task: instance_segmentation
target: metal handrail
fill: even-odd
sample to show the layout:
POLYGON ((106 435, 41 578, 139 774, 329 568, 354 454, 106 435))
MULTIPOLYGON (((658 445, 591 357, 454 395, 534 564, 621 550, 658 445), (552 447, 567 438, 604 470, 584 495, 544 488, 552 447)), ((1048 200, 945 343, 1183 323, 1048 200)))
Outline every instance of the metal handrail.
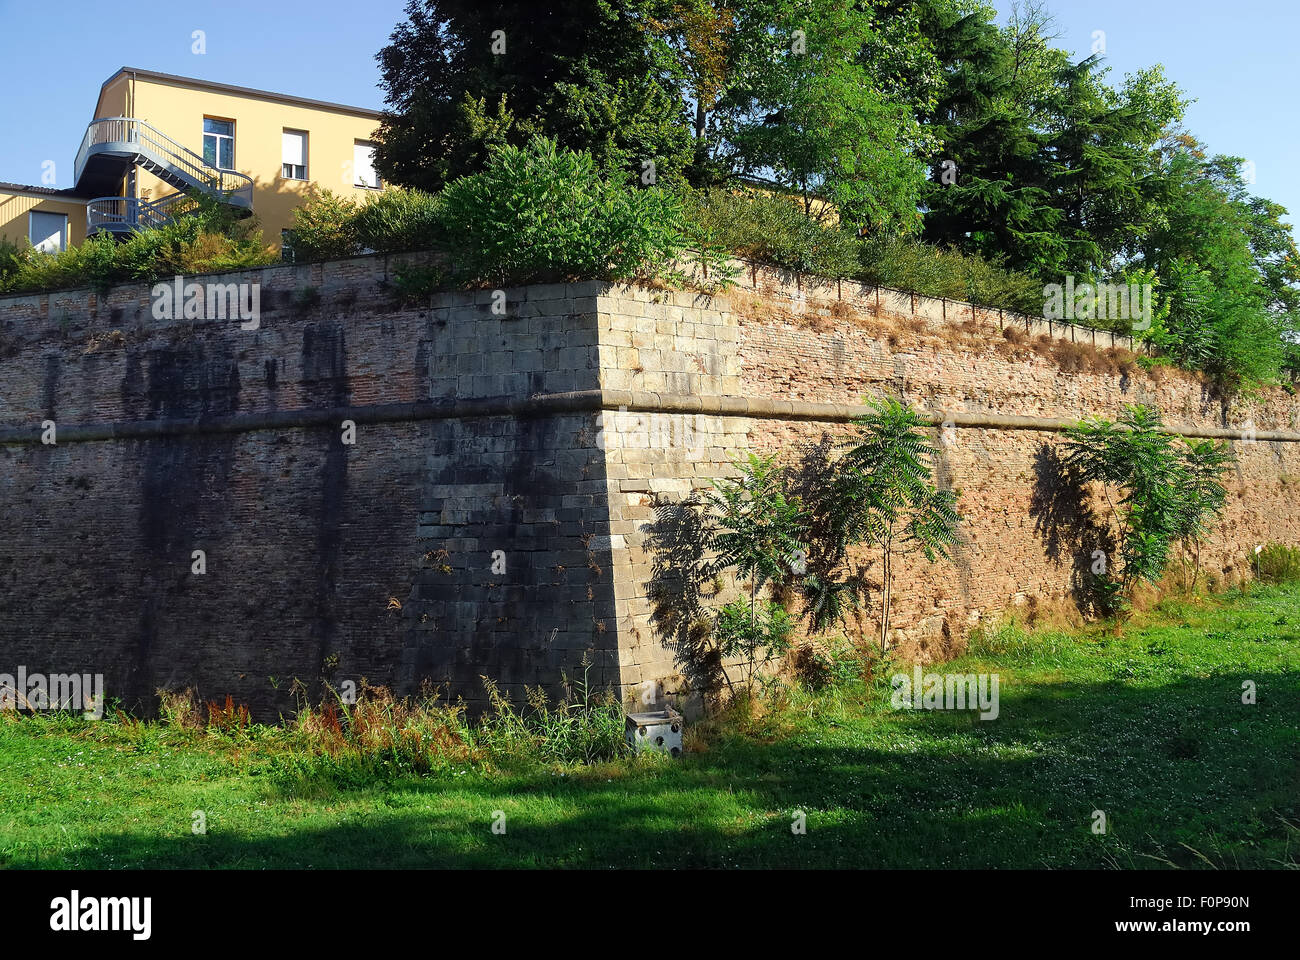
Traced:
POLYGON ((176 192, 152 201, 141 198, 109 197, 97 198, 87 202, 87 227, 89 232, 120 226, 132 229, 146 229, 159 227, 184 213, 184 201, 193 201, 186 192, 176 192))
POLYGON ((90 232, 115 226, 122 226, 132 229, 157 227, 166 220, 167 216, 157 209, 150 201, 136 198, 114 197, 104 197, 87 201, 87 227, 90 232))
POLYGON ((152 213, 162 218, 174 218, 181 213, 186 212, 184 208, 194 203, 194 198, 185 191, 178 191, 148 202, 152 213), (179 212, 171 208, 179 206, 183 208, 179 212))
POLYGON ((236 171, 225 170, 208 163, 205 159, 164 134, 146 121, 125 117, 93 119, 88 126, 74 163, 74 175, 79 180, 92 147, 100 144, 123 143, 139 148, 141 153, 146 150, 165 161, 194 183, 221 194, 228 200, 237 200, 252 208, 253 178, 236 171))

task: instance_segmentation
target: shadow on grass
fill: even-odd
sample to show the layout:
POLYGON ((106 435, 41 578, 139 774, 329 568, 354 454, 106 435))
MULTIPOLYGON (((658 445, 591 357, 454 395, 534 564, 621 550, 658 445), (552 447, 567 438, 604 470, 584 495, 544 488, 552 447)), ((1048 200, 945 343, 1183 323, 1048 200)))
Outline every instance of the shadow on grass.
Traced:
MULTIPOLYGON (((767 745, 736 736, 673 764, 588 769, 563 776, 548 770, 393 781, 354 789, 323 782, 266 788, 267 822, 252 834, 222 827, 222 810, 211 811, 208 836, 127 833, 105 836, 41 865, 93 868, 330 867, 849 867, 1095 867, 1300 865, 1300 673, 1224 672, 1158 687, 1108 682, 1002 688, 1000 718, 981 722, 973 714, 884 712, 802 727, 767 745), (1259 685, 1259 704, 1241 705, 1241 683, 1249 678, 1259 685), (294 826, 299 810, 344 822, 294 826), (1091 833, 1096 810, 1106 813, 1108 835, 1091 833), (791 832, 797 810, 806 814, 807 834, 791 832), (492 833, 496 810, 505 813, 505 834, 492 833)), ((35 866, 20 856, 10 866, 35 866)))

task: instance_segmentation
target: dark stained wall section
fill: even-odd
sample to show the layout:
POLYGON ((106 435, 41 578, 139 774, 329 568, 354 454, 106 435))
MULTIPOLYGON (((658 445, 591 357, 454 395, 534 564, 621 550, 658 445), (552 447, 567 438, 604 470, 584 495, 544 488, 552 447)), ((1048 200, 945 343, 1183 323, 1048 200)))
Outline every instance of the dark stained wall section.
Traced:
POLYGON ((611 570, 596 571, 585 540, 609 532, 595 412, 512 412, 532 394, 596 388, 595 285, 508 290, 508 313, 499 317, 482 294, 448 294, 422 305, 395 300, 383 257, 270 269, 209 279, 262 284, 259 328, 244 331, 237 321, 154 320, 146 286, 0 301, 5 347, 0 356, 0 477, 0 671, 104 673, 108 698, 132 710, 153 711, 158 690, 192 687, 205 699, 246 703, 264 720, 294 709, 296 680, 314 697, 347 681, 388 685, 408 694, 427 682, 481 704, 487 675, 516 697, 530 684, 557 690, 589 660, 592 681, 617 682, 611 570), (39 443, 43 420, 56 421, 58 444, 39 443), (467 416, 453 416, 453 403, 481 405, 467 416), (206 574, 191 571, 197 550, 205 552, 206 574), (355 443, 344 443, 345 420, 353 420, 355 443))

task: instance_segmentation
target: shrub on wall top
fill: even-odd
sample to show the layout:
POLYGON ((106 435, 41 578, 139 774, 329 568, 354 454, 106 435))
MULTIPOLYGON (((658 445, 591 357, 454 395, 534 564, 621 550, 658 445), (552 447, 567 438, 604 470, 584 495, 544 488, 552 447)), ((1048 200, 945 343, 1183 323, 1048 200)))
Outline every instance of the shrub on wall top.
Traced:
POLYGON ((657 187, 642 189, 604 179, 590 154, 559 148, 553 140, 535 136, 525 147, 501 146, 493 150, 486 170, 451 182, 441 195, 445 244, 455 263, 452 272, 455 280, 473 284, 514 284, 568 280, 684 279, 679 264, 697 257, 680 196, 657 187))
POLYGON ((18 245, 0 237, 0 292, 8 290, 12 280, 19 270, 23 259, 23 249, 18 245))
POLYGON ((434 249, 442 244, 445 232, 441 222, 441 203, 439 197, 419 190, 391 187, 369 199, 355 214, 353 221, 356 242, 363 248, 383 253, 405 251, 434 249))
POLYGON ((339 196, 327 189, 309 191, 303 202, 292 211, 290 234, 294 259, 311 261, 350 256, 359 252, 356 227, 358 206, 353 200, 339 196))
POLYGON ((868 283, 927 296, 960 300, 983 306, 1005 309, 1033 316, 1043 313, 1044 296, 1042 283, 1026 274, 1007 269, 978 255, 901 238, 876 238, 862 245, 859 277, 868 283))
POLYGON ((0 248, 0 292, 18 293, 87 287, 103 290, 117 283, 148 282, 177 275, 227 271, 274 262, 274 256, 264 244, 256 221, 236 219, 222 204, 202 198, 193 199, 190 214, 156 228, 131 233, 120 242, 105 234, 94 235, 80 245, 53 253, 40 252, 29 246, 0 248))
POLYGON ((822 223, 806 215, 793 198, 771 193, 715 189, 707 191, 690 191, 685 198, 688 214, 700 233, 740 257, 797 271, 835 278, 852 276, 858 269, 858 240, 853 234, 835 225, 822 223))

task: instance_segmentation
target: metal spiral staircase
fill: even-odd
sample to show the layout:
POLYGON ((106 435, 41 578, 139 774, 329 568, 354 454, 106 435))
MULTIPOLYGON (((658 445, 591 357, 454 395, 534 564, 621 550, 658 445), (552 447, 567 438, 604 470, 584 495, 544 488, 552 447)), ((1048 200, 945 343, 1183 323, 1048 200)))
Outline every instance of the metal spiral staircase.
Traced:
POLYGON ((244 174, 212 166, 205 159, 138 118, 99 118, 90 123, 76 157, 74 169, 78 193, 89 195, 120 189, 123 178, 134 168, 146 170, 177 190, 154 200, 117 196, 101 196, 87 202, 87 235, 103 231, 117 234, 160 226, 194 209, 194 194, 209 196, 229 205, 243 217, 252 214, 253 180, 244 174))

